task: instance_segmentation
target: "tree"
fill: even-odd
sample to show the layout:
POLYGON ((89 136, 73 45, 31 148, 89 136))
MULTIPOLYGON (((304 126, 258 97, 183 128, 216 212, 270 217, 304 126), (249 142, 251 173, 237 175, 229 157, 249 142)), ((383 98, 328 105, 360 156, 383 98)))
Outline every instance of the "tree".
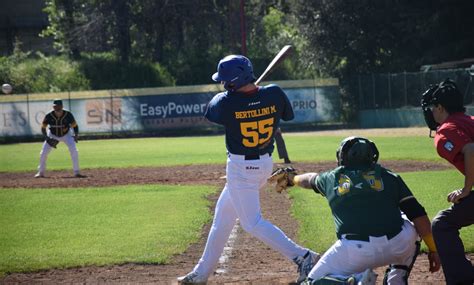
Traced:
POLYGON ((55 46, 58 51, 68 54, 73 59, 78 59, 80 56, 80 49, 78 45, 79 40, 77 34, 75 33, 76 21, 74 14, 76 7, 73 0, 51 0, 46 2, 46 6, 45 10, 48 14, 50 24, 45 31, 42 32, 41 36, 53 36, 55 42, 55 46))
POLYGON ((115 17, 115 26, 116 30, 115 34, 117 39, 116 45, 119 52, 120 59, 123 63, 127 63, 129 60, 131 48, 130 27, 130 17, 131 17, 129 0, 117 0, 112 3, 113 10, 115 17))
POLYGON ((291 44, 294 48, 293 55, 280 67, 272 73, 271 78, 284 79, 295 79, 310 78, 314 76, 312 69, 308 67, 306 59, 301 56, 301 52, 305 50, 307 45, 306 39, 299 35, 298 24, 295 15, 291 13, 290 4, 292 4, 287 1, 268 0, 264 1, 251 0, 246 2, 246 6, 248 41, 248 55, 252 60, 257 75, 262 72, 274 56, 284 45, 291 44))
POLYGON ((330 1, 324 0, 303 1, 297 0, 294 3, 294 13, 300 15, 299 20, 300 31, 308 38, 310 45, 309 55, 321 69, 324 74, 335 76, 342 76, 356 73, 416 70, 423 64, 474 56, 474 30, 467 28, 472 26, 470 12, 474 8, 471 0, 458 0, 454 1, 442 0, 433 1, 429 0, 413 1, 404 0, 394 1, 353 0, 349 1, 339 0, 330 1))
POLYGON ((298 15, 299 29, 309 42, 305 57, 318 68, 321 75, 340 78, 341 90, 346 108, 345 119, 351 120, 357 109, 357 83, 354 79, 357 74, 418 71, 421 65, 470 57, 474 57, 474 29, 467 27, 472 27, 472 18, 469 11, 474 9, 472 0, 422 0, 418 1, 400 0, 395 1, 355 0, 315 0, 309 1, 293 0, 294 14, 298 15))

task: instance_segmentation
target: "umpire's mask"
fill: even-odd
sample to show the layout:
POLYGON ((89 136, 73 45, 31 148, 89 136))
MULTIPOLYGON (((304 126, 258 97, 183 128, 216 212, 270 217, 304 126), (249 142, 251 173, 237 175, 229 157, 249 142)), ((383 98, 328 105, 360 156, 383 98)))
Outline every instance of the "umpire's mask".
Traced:
POLYGON ((430 85, 428 89, 422 94, 421 105, 425 121, 430 130, 430 136, 432 131, 436 131, 439 125, 439 123, 435 121, 432 111, 430 107, 438 105, 442 105, 448 113, 461 112, 465 112, 463 101, 463 96, 456 86, 455 82, 448 78, 436 85, 430 85))

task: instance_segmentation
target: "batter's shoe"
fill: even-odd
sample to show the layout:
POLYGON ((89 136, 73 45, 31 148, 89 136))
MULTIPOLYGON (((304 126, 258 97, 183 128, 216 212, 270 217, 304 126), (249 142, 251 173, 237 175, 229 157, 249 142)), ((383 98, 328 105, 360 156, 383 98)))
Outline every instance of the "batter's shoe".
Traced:
POLYGON ((320 259, 320 255, 310 250, 308 250, 308 251, 304 256, 300 256, 294 259, 294 262, 297 263, 299 276, 296 282, 298 284, 299 284, 304 281, 305 281, 309 273, 314 266, 318 261, 320 259))
POLYGON ((75 176, 73 177, 80 178, 85 178, 86 176, 79 173, 77 173, 73 175, 75 176))
POLYGON ((368 269, 366 270, 365 270, 357 284, 360 285, 374 285, 376 284, 376 280, 378 276, 375 272, 372 271, 372 269, 368 269))
POLYGON ((44 178, 45 177, 43 173, 38 172, 38 173, 35 174, 34 178, 44 178))
POLYGON ((207 284, 207 278, 205 278, 198 276, 198 274, 194 272, 191 272, 184 276, 182 276, 177 278, 178 284, 183 284, 181 285, 190 284, 207 284))

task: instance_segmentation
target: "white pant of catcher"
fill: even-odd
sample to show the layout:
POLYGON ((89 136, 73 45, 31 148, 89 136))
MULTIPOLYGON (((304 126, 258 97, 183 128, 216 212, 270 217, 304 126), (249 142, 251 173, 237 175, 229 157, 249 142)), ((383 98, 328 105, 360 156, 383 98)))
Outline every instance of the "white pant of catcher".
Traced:
MULTIPOLYGON (((409 267, 412 263, 417 253, 417 245, 418 235, 414 227, 409 221, 404 219, 404 223, 399 234, 388 240, 386 236, 378 237, 370 237, 369 241, 348 240, 343 237, 335 242, 330 249, 328 249, 311 271, 308 276, 314 280, 317 280, 327 275, 343 278, 348 277, 354 274, 363 272, 367 269, 373 269, 377 267, 393 264, 409 267)), ((393 268, 389 273, 387 280, 388 284, 406 284, 405 279, 407 274, 407 270, 393 268)))
POLYGON ((304 256, 308 250, 298 245, 289 238, 277 227, 262 217, 261 212, 259 196, 259 189, 265 185, 267 178, 271 175, 273 164, 271 156, 267 154, 260 156, 260 159, 254 160, 245 160, 244 156, 240 155, 228 154, 226 171, 227 177, 227 182, 217 202, 212 226, 210 230, 205 248, 202 256, 193 271, 200 276, 206 278, 212 273, 219 260, 225 245, 238 218, 242 228, 291 260, 299 256, 304 256))

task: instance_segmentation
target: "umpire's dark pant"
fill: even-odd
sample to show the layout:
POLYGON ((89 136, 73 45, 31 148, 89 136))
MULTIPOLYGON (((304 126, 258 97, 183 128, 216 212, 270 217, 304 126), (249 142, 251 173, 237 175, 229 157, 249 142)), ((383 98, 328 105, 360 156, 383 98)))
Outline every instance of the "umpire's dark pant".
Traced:
POLYGON ((439 212, 432 222, 432 229, 435 242, 438 250, 447 284, 449 285, 468 284, 473 284, 474 280, 474 267, 466 257, 464 246, 460 237, 459 230, 464 227, 474 224, 474 190, 470 195, 457 204, 453 204, 450 208, 439 212))

